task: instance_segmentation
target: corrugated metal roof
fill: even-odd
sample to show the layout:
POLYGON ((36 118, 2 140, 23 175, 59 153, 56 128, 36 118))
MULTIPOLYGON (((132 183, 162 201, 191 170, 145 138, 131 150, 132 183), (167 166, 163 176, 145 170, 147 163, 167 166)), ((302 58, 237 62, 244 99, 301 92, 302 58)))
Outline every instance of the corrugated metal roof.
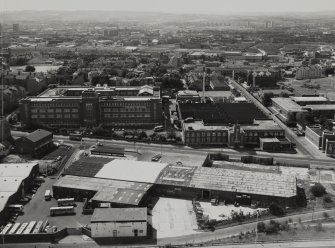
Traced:
POLYGON ((91 222, 124 222, 143 221, 147 221, 147 208, 96 208, 94 211, 93 216, 92 214, 91 222))
POLYGON ((52 133, 48 131, 41 129, 37 129, 37 130, 31 133, 25 137, 27 139, 33 142, 36 142, 42 139, 51 135, 52 135, 52 133))

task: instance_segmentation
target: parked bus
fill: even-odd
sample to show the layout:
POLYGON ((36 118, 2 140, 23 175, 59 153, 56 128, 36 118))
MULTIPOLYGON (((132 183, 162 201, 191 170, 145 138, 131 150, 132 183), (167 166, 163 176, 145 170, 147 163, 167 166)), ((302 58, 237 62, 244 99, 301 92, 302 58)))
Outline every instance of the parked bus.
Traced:
POLYGON ((19 204, 10 204, 9 206, 9 210, 11 211, 20 213, 23 212, 23 205, 19 204))
POLYGON ((28 224, 27 228, 23 231, 23 234, 30 234, 33 230, 36 223, 36 221, 32 221, 28 224))
POLYGON ((2 230, 0 234, 5 234, 10 230, 13 225, 13 224, 10 223, 6 225, 2 230))
POLYGON ((51 194, 51 190, 46 190, 45 193, 45 199, 46 201, 51 200, 52 196, 51 194))
POLYGON ((70 133, 69 135, 69 139, 72 140, 77 141, 81 141, 82 139, 82 134, 74 133, 70 133))
POLYGON ((51 216, 58 215, 62 215, 75 214, 74 210, 74 206, 66 206, 62 207, 51 207, 50 210, 50 214, 51 216))
POLYGON ((15 223, 8 233, 9 234, 14 234, 18 229, 20 225, 20 223, 15 223))
POLYGON ((75 205, 75 201, 74 198, 64 198, 62 199, 58 199, 57 202, 59 207, 64 206, 73 206, 75 205))
POLYGON ((41 229, 43 225, 43 221, 38 221, 32 233, 35 234, 42 232, 41 231, 41 229))
POLYGON ((15 234, 22 234, 24 230, 25 230, 28 225, 28 223, 23 223, 16 232, 15 234))

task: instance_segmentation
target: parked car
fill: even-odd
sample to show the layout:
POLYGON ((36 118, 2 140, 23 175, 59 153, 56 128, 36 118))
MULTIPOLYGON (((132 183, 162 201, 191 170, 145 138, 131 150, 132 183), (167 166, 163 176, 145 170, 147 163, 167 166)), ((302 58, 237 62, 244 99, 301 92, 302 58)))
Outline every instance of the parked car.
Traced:
POLYGON ((158 154, 157 154, 152 157, 152 161, 156 161, 156 162, 160 160, 162 157, 162 155, 158 154))

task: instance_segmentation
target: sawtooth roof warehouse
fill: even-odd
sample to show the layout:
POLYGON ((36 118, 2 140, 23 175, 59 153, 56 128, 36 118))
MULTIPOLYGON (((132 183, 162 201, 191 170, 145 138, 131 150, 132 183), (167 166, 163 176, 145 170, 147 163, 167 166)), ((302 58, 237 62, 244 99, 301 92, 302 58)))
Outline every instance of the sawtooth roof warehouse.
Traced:
MULTIPOLYGON (((84 176, 73 175, 70 165, 64 176, 57 183, 53 185, 53 193, 56 198, 71 197, 75 197, 79 200, 86 198, 92 199, 92 202, 96 204, 103 202, 108 202, 117 207, 144 206, 147 202, 150 195, 180 197, 189 199, 196 198, 208 198, 215 197, 223 199, 227 201, 234 201, 237 195, 245 194, 251 196, 252 200, 259 201, 264 204, 268 204, 272 202, 278 202, 282 204, 294 204, 295 198, 297 194, 296 181, 295 177, 281 174, 264 172, 255 172, 217 168, 182 166, 160 163, 137 161, 115 159, 100 166, 98 172, 92 170, 84 176)), ((81 167, 88 167, 93 165, 83 163, 81 167)))

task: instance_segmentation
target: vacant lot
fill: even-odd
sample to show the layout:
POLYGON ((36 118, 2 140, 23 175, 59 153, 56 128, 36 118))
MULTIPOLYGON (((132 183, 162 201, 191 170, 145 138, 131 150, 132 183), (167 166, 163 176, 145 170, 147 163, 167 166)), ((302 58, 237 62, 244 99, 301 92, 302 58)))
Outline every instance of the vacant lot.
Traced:
POLYGON ((194 213, 191 201, 185 200, 166 198, 160 198, 152 211, 152 225, 157 231, 157 238, 163 238, 168 237, 179 236, 197 233, 197 226, 195 213, 194 213))

